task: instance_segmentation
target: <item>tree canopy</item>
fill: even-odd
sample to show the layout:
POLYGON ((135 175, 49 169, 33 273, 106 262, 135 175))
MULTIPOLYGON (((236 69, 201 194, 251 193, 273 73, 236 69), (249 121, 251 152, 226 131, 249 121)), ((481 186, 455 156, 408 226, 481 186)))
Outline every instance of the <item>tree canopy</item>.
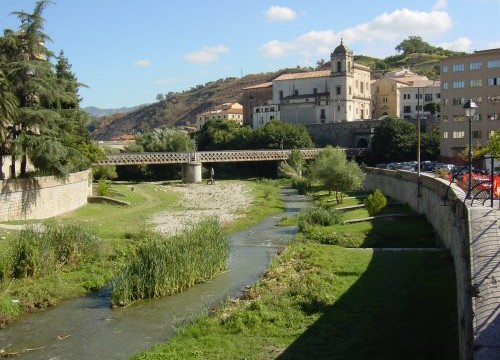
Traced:
POLYGON ((2 111, 2 138, 1 155, 11 153, 13 162, 12 174, 15 175, 15 159, 21 157, 20 176, 26 177, 28 158, 40 174, 65 177, 69 172, 83 170, 103 155, 99 148, 91 143, 89 134, 84 125, 89 121, 89 117, 79 106, 78 89, 81 85, 71 71, 71 66, 61 50, 55 66, 52 62, 53 53, 44 45, 52 40, 44 31, 44 23, 43 12, 51 2, 44 0, 36 3, 32 14, 22 11, 14 12, 20 22, 18 31, 5 29, 3 37, 0 37, 0 70, 2 74, 2 97, 10 100, 2 111), (7 112, 7 106, 15 108, 15 112, 11 109, 7 112))
POLYGON ((388 117, 384 119, 375 127, 372 142, 370 157, 372 162, 381 162, 404 161, 416 158, 417 131, 415 126, 403 119, 392 117, 388 117))
POLYGON ((335 191, 337 202, 342 203, 344 192, 361 188, 365 176, 363 172, 356 162, 351 160, 347 160, 345 153, 341 149, 328 146, 320 152, 310 167, 310 176, 312 181, 319 181, 328 192, 335 191))

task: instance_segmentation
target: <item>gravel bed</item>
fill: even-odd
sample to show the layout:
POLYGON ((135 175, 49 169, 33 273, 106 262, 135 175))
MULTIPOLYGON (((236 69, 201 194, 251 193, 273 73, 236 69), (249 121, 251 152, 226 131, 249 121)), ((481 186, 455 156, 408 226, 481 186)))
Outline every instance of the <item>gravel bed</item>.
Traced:
POLYGON ((177 186, 167 186, 163 187, 159 186, 159 190, 172 190, 181 194, 181 206, 186 210, 178 211, 169 211, 156 214, 150 220, 154 227, 155 231, 168 235, 172 235, 186 228, 194 225, 208 217, 216 217, 222 225, 237 219, 242 216, 237 212, 250 206, 252 199, 249 189, 242 184, 234 183, 216 183, 212 185, 198 184, 189 184, 177 186))

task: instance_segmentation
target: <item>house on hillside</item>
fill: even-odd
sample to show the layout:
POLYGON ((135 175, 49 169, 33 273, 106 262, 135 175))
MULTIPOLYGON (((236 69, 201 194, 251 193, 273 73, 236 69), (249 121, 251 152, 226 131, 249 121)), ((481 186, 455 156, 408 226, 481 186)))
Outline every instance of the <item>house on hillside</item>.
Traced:
POLYGON ((420 118, 422 131, 430 131, 439 125, 439 113, 431 114, 431 112, 424 110, 425 105, 431 103, 440 104, 440 81, 429 80, 426 76, 422 76, 412 72, 407 68, 386 73, 384 77, 378 80, 374 81, 371 87, 372 97, 373 118, 377 119, 386 116, 391 116, 403 118, 415 124, 420 118))
POLYGON ((238 103, 225 103, 221 105, 203 113, 196 115, 196 127, 199 132, 205 123, 210 120, 226 120, 233 121, 242 127, 243 123, 243 106, 238 103))

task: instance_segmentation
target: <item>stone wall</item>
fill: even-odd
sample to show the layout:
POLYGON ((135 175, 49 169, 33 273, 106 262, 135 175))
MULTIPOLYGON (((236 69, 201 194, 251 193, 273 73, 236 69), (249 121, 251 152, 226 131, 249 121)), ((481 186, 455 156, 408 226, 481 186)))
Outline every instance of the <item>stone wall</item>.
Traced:
POLYGON ((378 120, 367 120, 363 121, 342 122, 336 123, 312 124, 305 125, 315 144, 320 147, 323 147, 327 145, 337 146, 347 148, 353 148, 360 147, 360 140, 365 141, 369 149, 371 145, 371 138, 373 134, 375 126, 378 124, 378 120))
POLYGON ((473 313, 471 291, 470 231, 468 209, 460 198, 463 192, 455 188, 451 188, 445 203, 444 198, 448 184, 447 180, 426 176, 421 176, 421 196, 418 196, 418 177, 416 173, 401 171, 394 171, 382 169, 368 168, 365 183, 365 188, 371 191, 378 188, 386 195, 396 200, 408 203, 411 208, 418 213, 424 214, 439 236, 445 247, 449 249, 453 257, 456 276, 460 359, 472 359, 473 343, 473 313))
POLYGON ((88 195, 91 195, 92 188, 92 184, 89 177, 90 172, 89 170, 71 174, 66 180, 61 180, 54 177, 38 177, 27 179, 14 179, 4 180, 0 182, 1 187, 0 192, 0 221, 4 221, 34 219, 42 219, 52 217, 73 210, 86 204, 88 195))

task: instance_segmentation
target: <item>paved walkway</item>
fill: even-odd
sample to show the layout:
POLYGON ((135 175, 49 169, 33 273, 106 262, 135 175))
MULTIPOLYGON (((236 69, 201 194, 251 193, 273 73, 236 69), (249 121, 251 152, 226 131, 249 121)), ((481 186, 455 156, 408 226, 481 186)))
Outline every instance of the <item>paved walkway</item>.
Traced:
POLYGON ((472 301, 474 316, 473 324, 474 338, 474 360, 500 360, 500 233, 500 210, 474 206, 470 209, 471 231, 471 265, 472 301))

